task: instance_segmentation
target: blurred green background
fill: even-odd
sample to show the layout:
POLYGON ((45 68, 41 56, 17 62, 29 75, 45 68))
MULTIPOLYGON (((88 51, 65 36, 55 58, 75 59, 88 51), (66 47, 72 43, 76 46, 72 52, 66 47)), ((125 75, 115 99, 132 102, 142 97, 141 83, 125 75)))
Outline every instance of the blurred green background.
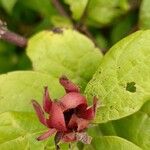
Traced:
MULTIPOLYGON (((146 29, 150 27, 150 0, 75 0, 61 0, 59 1, 61 5, 64 9, 68 16, 67 17, 63 14, 60 11, 55 4, 54 4, 56 0, 0 0, 0 19, 7 22, 8 29, 21 35, 28 38, 37 32, 46 29, 50 30, 56 27, 77 27, 79 31, 84 32, 85 27, 88 31, 88 32, 98 47, 100 47, 105 53, 111 46, 124 37, 140 29, 146 29)), ((9 71, 16 70, 27 70, 32 69, 30 60, 28 58, 25 53, 25 48, 20 48, 14 45, 8 43, 4 41, 0 40, 0 73, 5 73, 9 71)))

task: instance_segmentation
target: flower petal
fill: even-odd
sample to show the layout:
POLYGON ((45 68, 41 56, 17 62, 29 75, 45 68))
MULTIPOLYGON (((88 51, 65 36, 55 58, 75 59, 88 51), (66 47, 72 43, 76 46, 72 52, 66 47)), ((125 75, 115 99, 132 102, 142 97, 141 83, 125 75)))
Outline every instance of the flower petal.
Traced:
POLYGON ((93 106, 89 107, 85 109, 86 108, 82 106, 82 105, 77 108, 77 112, 76 113, 78 117, 85 119, 90 120, 94 119, 96 110, 97 102, 98 101, 96 97, 94 97, 93 100, 93 106))
POLYGON ((72 133, 68 133, 64 134, 64 136, 62 138, 63 141, 66 142, 72 142, 76 141, 76 136, 75 132, 70 132, 72 133))
POLYGON ((51 108, 52 102, 49 95, 48 88, 49 87, 45 87, 45 90, 43 98, 43 108, 45 112, 49 113, 51 108))
POLYGON ((78 107, 77 113, 76 113, 78 117, 89 120, 92 120, 94 118, 94 114, 93 107, 90 107, 86 109, 82 109, 81 106, 79 109, 78 107))
POLYGON ((61 85, 65 88, 66 92, 66 93, 73 92, 80 92, 80 90, 78 86, 72 82, 65 76, 63 75, 64 76, 60 77, 59 81, 61 85))
POLYGON ((38 142, 39 141, 46 139, 50 136, 56 132, 56 129, 51 129, 49 130, 37 138, 38 142))
POLYGON ((44 113, 41 107, 37 101, 33 100, 32 99, 32 104, 35 110, 40 122, 43 124, 47 126, 46 119, 44 115, 44 113))
POLYGON ((81 118, 77 117, 77 115, 73 114, 68 124, 68 128, 71 129, 76 129, 77 127, 77 131, 81 131, 87 128, 89 123, 89 120, 88 120, 81 118))
POLYGON ((59 104, 60 103, 54 102, 52 102, 52 106, 51 107, 49 119, 47 119, 47 123, 50 128, 54 128, 59 131, 65 131, 67 130, 66 127, 64 116, 63 112, 59 104))
POLYGON ((87 105, 86 98, 82 95, 79 93, 72 92, 65 95, 65 96, 60 99, 60 104, 64 107, 63 110, 64 108, 63 112, 64 111, 68 109, 76 108, 77 106, 83 104, 87 105))

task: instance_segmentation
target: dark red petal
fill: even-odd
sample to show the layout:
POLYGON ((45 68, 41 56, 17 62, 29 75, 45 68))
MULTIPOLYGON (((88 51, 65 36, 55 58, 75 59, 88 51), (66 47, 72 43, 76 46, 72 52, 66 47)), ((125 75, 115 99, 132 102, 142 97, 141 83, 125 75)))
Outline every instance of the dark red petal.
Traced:
POLYGON ((60 104, 63 105, 64 109, 64 111, 68 109, 76 108, 77 106, 83 104, 87 105, 86 98, 82 95, 79 93, 72 92, 65 95, 65 96, 60 99, 60 104))
POLYGON ((76 136, 76 140, 79 141, 80 141, 85 144, 90 144, 92 139, 92 137, 88 136, 89 135, 85 132, 78 133, 77 131, 76 136))
POLYGON ((38 142, 39 141, 46 139, 50 136, 56 132, 56 129, 51 129, 49 130, 37 138, 38 142))
POLYGON ((73 92, 80 92, 80 90, 78 86, 69 80, 66 76, 61 76, 63 77, 60 77, 59 81, 61 85, 65 88, 66 92, 66 93, 73 92))
POLYGON ((59 131, 65 131, 67 130, 66 127, 64 116, 63 112, 61 108, 58 103, 54 102, 53 101, 51 108, 49 119, 47 119, 47 123, 50 128, 54 128, 59 131))
POLYGON ((76 127, 77 127, 77 131, 81 131, 88 127, 89 122, 90 121, 82 118, 77 117, 75 114, 73 114, 68 124, 68 128, 72 129, 76 127))
POLYGON ((66 142, 72 142, 76 141, 76 136, 75 132, 70 132, 72 133, 68 133, 64 134, 64 136, 62 138, 63 141, 66 142))
POLYGON ((43 108, 45 111, 45 112, 49 113, 51 108, 52 102, 49 95, 48 88, 49 87, 45 87, 45 90, 43 98, 43 108))
POLYGON ((90 120, 94 119, 96 110, 97 102, 98 101, 96 97, 94 97, 93 100, 93 106, 89 107, 85 109, 85 107, 79 106, 77 110, 77 116, 82 118, 85 119, 90 120))
POLYGON ((76 113, 78 117, 89 120, 92 120, 94 117, 93 107, 89 107, 88 109, 84 110, 81 109, 76 113))
POLYGON ((37 102, 34 100, 32 100, 32 104, 40 121, 41 123, 47 126, 46 119, 44 115, 44 113, 41 107, 38 102, 37 102))

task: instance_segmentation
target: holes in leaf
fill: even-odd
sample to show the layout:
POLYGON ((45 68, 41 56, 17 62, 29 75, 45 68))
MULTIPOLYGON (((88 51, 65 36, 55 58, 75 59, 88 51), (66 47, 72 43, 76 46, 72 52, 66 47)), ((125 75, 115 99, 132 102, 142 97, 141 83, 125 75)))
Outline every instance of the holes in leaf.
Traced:
POLYGON ((134 82, 128 82, 126 88, 126 90, 133 93, 136 92, 136 88, 135 84, 137 83, 134 82))

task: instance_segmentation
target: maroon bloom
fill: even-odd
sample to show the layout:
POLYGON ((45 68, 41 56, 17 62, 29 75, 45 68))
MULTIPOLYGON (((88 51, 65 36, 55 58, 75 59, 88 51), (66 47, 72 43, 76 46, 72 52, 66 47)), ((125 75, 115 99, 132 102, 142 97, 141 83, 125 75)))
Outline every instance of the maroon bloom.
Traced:
POLYGON ((65 88, 66 94, 66 95, 62 97, 59 101, 52 101, 49 95, 47 86, 46 88, 45 86, 45 91, 43 99, 43 108, 34 100, 32 100, 32 103, 40 122, 49 128, 49 130, 42 135, 37 138, 37 140, 43 140, 47 138, 53 134, 56 133, 55 138, 55 144, 57 145, 60 140, 67 142, 80 141, 84 143, 89 144, 91 140, 91 136, 90 138, 86 133, 85 130, 88 126, 91 120, 94 118, 96 110, 97 99, 95 96, 93 99, 93 106, 88 107, 86 98, 80 92, 80 91, 79 87, 70 81, 64 76, 60 78, 60 84, 65 88), (49 114, 48 118, 46 118, 45 113, 49 114))

